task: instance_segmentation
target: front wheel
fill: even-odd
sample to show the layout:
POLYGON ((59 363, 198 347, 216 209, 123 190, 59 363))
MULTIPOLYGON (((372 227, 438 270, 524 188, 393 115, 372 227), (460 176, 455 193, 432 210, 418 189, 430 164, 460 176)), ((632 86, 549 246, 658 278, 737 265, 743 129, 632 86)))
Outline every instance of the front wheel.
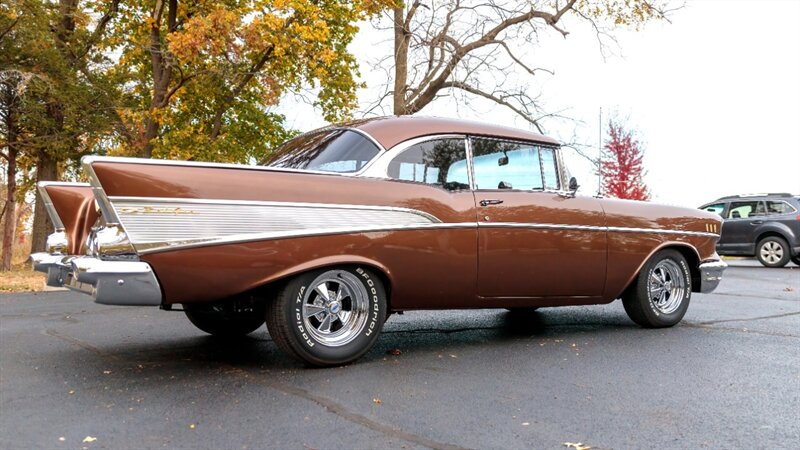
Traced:
POLYGON ((790 252, 787 241, 782 238, 775 236, 771 236, 763 239, 757 244, 756 254, 757 258, 761 264, 767 267, 777 268, 785 266, 790 259, 790 252))
POLYGON ((266 323, 270 334, 278 346, 291 355, 311 365, 318 366, 333 366, 349 363, 364 355, 374 344, 381 330, 386 316, 387 304, 385 290, 379 278, 371 271, 363 267, 326 268, 298 275, 287 283, 267 309, 266 323))
POLYGON ((685 258, 676 250, 667 249, 658 252, 645 264, 633 284, 623 295, 623 304, 626 312, 631 319, 641 326, 648 328, 670 327, 680 322, 687 311, 691 295, 691 274, 685 258))

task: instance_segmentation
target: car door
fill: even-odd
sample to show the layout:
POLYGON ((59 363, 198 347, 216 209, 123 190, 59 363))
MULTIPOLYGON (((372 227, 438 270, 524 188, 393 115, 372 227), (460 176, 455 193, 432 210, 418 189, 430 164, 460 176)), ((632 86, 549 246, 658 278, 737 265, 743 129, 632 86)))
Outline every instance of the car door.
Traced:
POLYGON ((731 202, 727 210, 718 247, 722 251, 727 254, 734 254, 753 255, 755 250, 754 234, 755 230, 763 221, 763 212, 765 209, 763 202, 756 200, 741 200, 731 202))
POLYGON ((593 198, 569 198, 556 192, 561 186, 555 149, 532 143, 516 142, 479 137, 470 138, 476 205, 478 216, 478 295, 485 298, 512 297, 549 297, 600 296, 603 291, 606 274, 607 235, 604 226, 604 214, 598 201, 593 198))

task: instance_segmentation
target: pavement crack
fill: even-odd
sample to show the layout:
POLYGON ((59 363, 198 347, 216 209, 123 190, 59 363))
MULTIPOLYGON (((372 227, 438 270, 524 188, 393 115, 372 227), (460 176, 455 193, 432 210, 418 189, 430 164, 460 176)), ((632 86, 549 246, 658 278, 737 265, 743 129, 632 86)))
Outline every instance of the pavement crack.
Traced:
POLYGON ((302 388, 266 378, 259 374, 253 374, 240 368, 232 367, 232 373, 243 375, 248 375, 247 379, 277 390, 290 395, 296 396, 320 405, 328 411, 348 421, 391 437, 403 440, 416 445, 439 450, 468 450, 468 448, 440 442, 402 430, 398 428, 382 423, 350 410, 345 406, 329 398, 315 394, 302 388))
POLYGON ((695 322, 695 324, 702 325, 710 325, 723 323, 738 322, 746 322, 750 321, 771 319, 778 318, 786 317, 796 315, 800 315, 800 311, 796 312, 792 312, 773 315, 765 316, 761 316, 752 318, 730 319, 715 320, 709 321, 695 322))
POLYGON ((744 333, 768 336, 779 337, 798 338, 800 336, 792 334, 785 333, 771 332, 739 328, 719 327, 701 323, 691 323, 687 322, 680 325, 683 326, 693 328, 699 328, 707 330, 744 333))
POLYGON ((115 360, 120 360, 117 356, 108 353, 86 342, 68 335, 63 334, 51 329, 43 330, 43 334, 60 339, 73 345, 96 354, 103 357, 115 360))

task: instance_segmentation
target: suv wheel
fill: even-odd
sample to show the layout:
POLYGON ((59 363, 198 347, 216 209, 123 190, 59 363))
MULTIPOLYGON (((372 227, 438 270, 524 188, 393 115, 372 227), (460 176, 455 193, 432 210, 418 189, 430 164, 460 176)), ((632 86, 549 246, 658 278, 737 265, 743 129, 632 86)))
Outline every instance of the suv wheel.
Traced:
POLYGON ((796 265, 800 266, 800 254, 796 255, 791 258, 791 261, 795 263, 796 265))
POLYGON ((771 236, 761 240, 757 245, 756 250, 756 256, 761 264, 767 267, 779 268, 785 266, 790 259, 790 252, 787 241, 780 237, 771 236))

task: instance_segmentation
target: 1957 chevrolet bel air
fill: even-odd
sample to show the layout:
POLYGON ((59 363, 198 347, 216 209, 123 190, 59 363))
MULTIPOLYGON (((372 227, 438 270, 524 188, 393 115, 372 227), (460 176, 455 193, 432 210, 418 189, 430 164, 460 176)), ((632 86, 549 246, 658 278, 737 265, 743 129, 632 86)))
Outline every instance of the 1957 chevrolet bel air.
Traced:
POLYGON ((435 118, 387 117, 327 127, 298 136, 277 149, 262 166, 251 166, 88 156, 81 161, 90 183, 41 183, 39 189, 57 231, 49 237, 47 252, 31 255, 36 269, 47 273, 47 283, 91 294, 97 303, 116 305, 151 305, 167 310, 180 303, 190 321, 204 332, 225 336, 246 335, 266 323, 273 340, 284 350, 307 363, 320 366, 343 364, 359 358, 373 346, 389 313, 407 310, 463 308, 534 309, 538 307, 606 303, 620 298, 631 320, 645 327, 669 327, 681 321, 693 292, 709 292, 716 287, 726 266, 715 252, 721 218, 708 212, 649 203, 576 196, 577 183, 567 175, 557 141, 531 132, 486 124, 435 118))

